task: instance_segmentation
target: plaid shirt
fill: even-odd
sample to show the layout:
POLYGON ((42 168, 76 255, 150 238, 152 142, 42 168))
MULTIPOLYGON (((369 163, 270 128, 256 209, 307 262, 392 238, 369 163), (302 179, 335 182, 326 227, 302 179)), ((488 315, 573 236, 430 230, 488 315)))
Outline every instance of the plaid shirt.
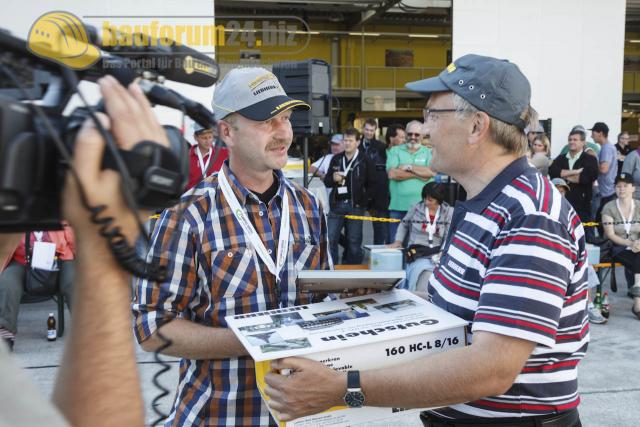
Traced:
MULTIPOLYGON (((147 260, 168 267, 168 281, 160 284, 136 278, 137 299, 133 306, 136 336, 139 342, 144 341, 163 325, 177 317, 211 327, 226 327, 225 316, 278 308, 278 294, 281 307, 311 303, 309 296, 297 291, 295 281, 298 271, 305 269, 327 269, 332 266, 327 248, 327 230, 325 219, 314 198, 309 192, 285 178, 280 171, 276 171, 281 185, 267 206, 240 184, 225 162, 223 167, 231 187, 273 258, 276 254, 276 245, 280 224, 282 197, 287 190, 289 196, 291 233, 289 250, 285 267, 281 273, 280 291, 276 290, 276 281, 247 239, 219 188, 217 173, 195 186, 193 194, 183 196, 183 201, 194 198, 180 219, 176 209, 166 210, 156 226, 147 260)), ((165 425, 276 425, 260 395, 256 384, 253 360, 249 357, 210 360, 181 360, 179 384, 174 405, 165 425)))

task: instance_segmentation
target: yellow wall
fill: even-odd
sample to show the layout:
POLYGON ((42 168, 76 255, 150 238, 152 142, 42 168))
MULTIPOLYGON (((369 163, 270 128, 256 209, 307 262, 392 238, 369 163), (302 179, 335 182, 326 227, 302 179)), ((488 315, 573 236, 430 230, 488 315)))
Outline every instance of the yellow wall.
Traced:
MULTIPOLYGON (((284 47, 279 46, 247 46, 245 42, 238 46, 218 46, 217 51, 217 58, 220 63, 240 63, 240 50, 260 51, 260 64, 271 64, 282 61, 294 61, 314 58, 324 60, 333 65, 338 78, 338 88, 369 89, 402 88, 406 82, 434 76, 447 65, 447 51, 451 49, 451 39, 432 39, 391 36, 364 37, 364 50, 361 36, 319 34, 310 36, 308 46, 284 47), (404 69, 385 67, 385 53, 387 49, 413 50, 413 69, 404 69), (331 63, 331 44, 334 37, 339 39, 339 65, 331 63), (362 70, 362 66, 367 67, 367 71, 362 70)), ((344 127, 350 113, 355 113, 357 117, 375 116, 380 117, 417 118, 421 117, 420 107, 415 101, 403 107, 416 108, 412 111, 401 111, 389 113, 381 112, 372 113, 360 112, 360 99, 344 99, 339 123, 344 127)), ((640 93, 640 43, 631 43, 626 41, 624 51, 625 58, 637 60, 637 64, 626 65, 623 86, 623 93, 640 93)), ((371 32, 450 34, 450 28, 438 27, 368 26, 364 31, 371 32)), ((311 25, 309 31, 348 31, 339 25, 311 25)), ((635 119, 623 120, 623 128, 637 134, 638 125, 635 119)), ((640 33, 628 33, 624 36, 626 40, 640 40, 640 33)), ((224 25, 225 21, 217 21, 216 25, 224 25)), ((302 41, 302 37, 298 35, 297 40, 302 41)))
MULTIPOLYGON (((296 36, 296 41, 300 42, 298 46, 256 46, 250 47, 245 43, 239 40, 240 46, 219 46, 216 53, 220 63, 238 63, 240 59, 240 50, 247 50, 261 51, 261 63, 268 64, 276 62, 290 60, 294 61, 315 58, 331 62, 331 40, 336 36, 340 41, 340 65, 359 66, 363 63, 369 66, 385 66, 385 49, 410 49, 414 51, 414 67, 436 67, 441 68, 446 65, 446 52, 451 46, 450 39, 439 40, 429 39, 418 39, 401 36, 393 36, 365 37, 364 61, 360 61, 363 53, 360 36, 321 34, 310 36, 309 44, 305 48, 303 43, 306 36, 296 36)), ((441 28, 433 28, 391 27, 367 27, 366 32, 420 33, 439 34, 447 34, 449 29, 441 28)), ((329 25, 321 27, 312 27, 309 31, 347 31, 338 27, 329 25)), ((223 21, 215 23, 219 25, 226 25, 223 21)), ((259 31, 255 37, 260 38, 259 31)))

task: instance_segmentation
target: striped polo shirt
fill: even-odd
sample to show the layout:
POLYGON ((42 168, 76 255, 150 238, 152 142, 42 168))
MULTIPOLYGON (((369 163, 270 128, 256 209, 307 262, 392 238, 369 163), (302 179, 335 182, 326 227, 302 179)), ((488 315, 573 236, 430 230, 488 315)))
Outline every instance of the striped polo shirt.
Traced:
MULTIPOLYGON (((286 179, 280 171, 275 171, 280 183, 277 194, 266 204, 241 184, 225 162, 223 166, 231 188, 271 255, 275 260, 284 192, 288 193, 291 226, 288 255, 279 286, 248 240, 219 188, 217 173, 205 179, 183 196, 183 203, 190 202, 181 217, 177 209, 168 209, 162 215, 155 228, 147 261, 167 267, 168 279, 163 284, 135 278, 136 298, 133 308, 135 320, 135 334, 139 342, 144 341, 163 325, 177 317, 210 327, 227 327, 225 316, 242 314, 310 303, 309 295, 298 291, 295 280, 299 271, 305 269, 328 269, 331 265, 327 244, 327 229, 325 219, 312 195, 308 191, 286 179)), ((253 360, 248 357, 208 360, 180 359, 179 380, 174 406, 166 422, 167 426, 203 425, 212 426, 257 426, 276 425, 257 389, 253 360)))
POLYGON ((429 280, 429 292, 432 302, 469 322, 470 342, 475 331, 485 331, 527 340, 537 344, 511 388, 504 394, 435 410, 434 415, 452 418, 535 416, 560 412, 577 407, 580 400, 577 390, 577 365, 585 354, 589 339, 589 326, 586 314, 587 292, 587 258, 583 227, 576 213, 567 201, 546 178, 537 173, 523 157, 514 161, 474 198, 456 204, 451 227, 440 264, 429 280))

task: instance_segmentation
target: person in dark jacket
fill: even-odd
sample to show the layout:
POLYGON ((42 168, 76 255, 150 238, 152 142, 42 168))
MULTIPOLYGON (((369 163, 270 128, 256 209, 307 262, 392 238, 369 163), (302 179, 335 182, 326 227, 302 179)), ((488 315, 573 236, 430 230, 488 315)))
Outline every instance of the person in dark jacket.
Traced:
MULTIPOLYGON (((378 126, 374 118, 368 118, 365 122, 362 131, 362 140, 359 146, 360 152, 367 155, 374 165, 375 169, 376 186, 369 194, 370 198, 367 204, 367 209, 373 217, 388 217, 388 210, 390 198, 389 192, 388 177, 386 169, 386 144, 375 138, 375 133, 378 126)), ((377 245, 391 243, 394 236, 389 236, 389 228, 387 223, 383 222, 373 222, 373 243, 377 245)))
MULTIPOLYGON (((597 179, 599 168, 597 159, 584 151, 586 140, 586 133, 578 128, 574 128, 570 133, 568 140, 569 150, 566 155, 561 154, 555 158, 549 169, 549 174, 551 178, 563 178, 568 184, 570 189, 565 196, 576 211, 583 222, 591 221, 591 213, 592 189, 594 181, 597 179)), ((594 241, 594 227, 585 227, 585 235, 588 242, 594 241)))
POLYGON ((338 247, 341 230, 345 228, 347 244, 341 264, 360 264, 363 259, 362 243, 363 227, 362 221, 345 219, 344 215, 363 215, 369 199, 371 190, 375 187, 375 166, 369 158, 358 150, 360 139, 359 131, 351 127, 343 133, 344 152, 333 157, 324 180, 326 186, 332 189, 330 199, 331 213, 328 220, 328 229, 330 252, 334 263, 338 265, 338 247))

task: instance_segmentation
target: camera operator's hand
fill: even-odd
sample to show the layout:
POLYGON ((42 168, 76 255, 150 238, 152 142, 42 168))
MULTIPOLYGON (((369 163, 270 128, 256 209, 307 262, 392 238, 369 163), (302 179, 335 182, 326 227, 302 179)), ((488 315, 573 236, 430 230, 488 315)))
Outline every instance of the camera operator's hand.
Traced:
MULTIPOLYGON (((64 215, 74 228, 77 244, 76 269, 73 304, 74 321, 78 324, 71 330, 56 383, 53 399, 71 425, 144 425, 144 410, 131 331, 131 299, 130 274, 122 269, 111 253, 107 240, 99 234, 100 227, 91 221, 91 213, 82 205, 75 179, 68 172, 64 198, 64 215)), ((105 205, 107 209, 99 214, 99 218, 114 217, 109 229, 118 226, 130 245, 135 241, 138 231, 135 215, 144 213, 132 213, 122 197, 121 178, 118 172, 101 168, 106 143, 91 121, 86 121, 77 136, 73 162, 90 207, 105 205)), ((110 129, 119 148, 130 149, 142 140, 151 140, 169 146, 163 129, 157 121, 145 96, 135 83, 126 89, 110 77, 103 77, 99 82, 108 115, 99 115, 104 128, 110 129)))
MULTIPOLYGON (((131 245, 139 233, 134 215, 127 206, 122 195, 121 178, 118 172, 108 169, 102 170, 101 165, 106 147, 106 143, 91 119, 87 119, 77 135, 74 154, 74 165, 91 206, 106 205, 107 209, 101 213, 101 217, 109 216, 115 218, 114 224, 120 227, 131 245)), ((112 133, 119 148, 127 150, 143 140, 155 141, 168 147, 169 143, 165 131, 156 118, 146 97, 135 82, 126 89, 110 76, 99 79, 100 88, 108 115, 99 114, 102 125, 112 133)), ((75 229, 82 228, 92 229, 91 233, 79 236, 79 239, 98 237, 102 240, 97 234, 98 227, 90 221, 90 214, 81 204, 75 180, 68 174, 64 195, 65 199, 64 210, 65 217, 75 229)), ((140 212, 144 217, 149 213, 140 212)))

